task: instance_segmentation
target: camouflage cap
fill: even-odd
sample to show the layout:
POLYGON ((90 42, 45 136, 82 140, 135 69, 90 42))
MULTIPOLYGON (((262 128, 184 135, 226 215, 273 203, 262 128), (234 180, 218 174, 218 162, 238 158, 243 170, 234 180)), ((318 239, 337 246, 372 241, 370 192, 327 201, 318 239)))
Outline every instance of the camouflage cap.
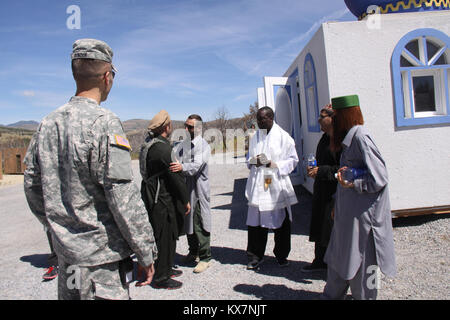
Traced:
MULTIPOLYGON (((113 51, 110 46, 106 43, 100 40, 92 39, 79 39, 74 42, 73 46, 73 50, 71 55, 71 59, 90 59, 101 60, 112 64, 113 51)), ((113 70, 117 72, 114 66, 112 65, 113 70)))

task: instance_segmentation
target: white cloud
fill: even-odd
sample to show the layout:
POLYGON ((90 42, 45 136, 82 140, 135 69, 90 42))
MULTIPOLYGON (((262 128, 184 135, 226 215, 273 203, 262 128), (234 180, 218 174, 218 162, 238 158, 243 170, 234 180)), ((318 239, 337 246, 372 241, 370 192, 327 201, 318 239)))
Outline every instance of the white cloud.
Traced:
MULTIPOLYGON (((212 52, 234 66, 251 74, 260 68, 260 61, 264 61, 274 46, 264 48, 264 44, 273 42, 273 36, 287 32, 286 26, 292 26, 300 22, 307 23, 311 13, 317 14, 325 6, 336 8, 336 2, 330 0, 322 1, 320 6, 310 1, 284 0, 278 2, 255 0, 223 1, 218 2, 204 1, 187 1, 177 2, 176 5, 154 6, 147 8, 147 17, 143 19, 141 14, 133 12, 124 12, 123 15, 137 17, 132 21, 139 26, 120 35, 115 50, 117 57, 124 57, 136 65, 153 65, 172 58, 178 62, 185 56, 187 61, 198 53, 212 52)), ((342 8, 342 3, 337 6, 342 8)))
POLYGON ((272 51, 270 53, 266 58, 259 61, 253 64, 253 67, 247 70, 249 74, 264 75, 263 68, 271 63, 275 58, 280 56, 291 59, 297 55, 299 51, 314 34, 317 30, 324 22, 332 20, 341 18, 349 12, 349 10, 345 8, 346 9, 341 9, 334 12, 329 15, 323 17, 317 21, 305 32, 294 38, 290 40, 286 43, 278 47, 272 51))
POLYGON ((41 107, 45 108, 54 109, 62 105, 68 101, 73 94, 73 92, 59 92, 31 90, 23 90, 21 91, 14 91, 13 94, 17 96, 17 95, 25 98, 30 105, 36 107, 41 107))
MULTIPOLYGON (((231 109, 234 104, 236 110, 256 100, 255 76, 278 75, 283 73, 321 22, 330 19, 337 19, 345 6, 343 1, 329 0, 316 1, 302 0, 223 0, 143 1, 139 0, 103 1, 87 1, 80 5, 82 12, 82 28, 78 34, 53 27, 58 24, 51 19, 33 33, 36 37, 36 42, 43 43, 55 40, 55 33, 71 33, 67 38, 58 37, 58 52, 42 50, 29 52, 14 48, 8 53, 11 57, 0 69, 0 77, 9 80, 12 86, 4 91, 14 91, 16 103, 20 105, 54 108, 66 102, 73 93, 74 85, 70 70, 69 56, 72 40, 79 36, 99 37, 109 43, 114 51, 114 62, 119 71, 116 77, 112 98, 120 99, 122 93, 129 97, 131 91, 136 102, 153 95, 155 104, 179 105, 180 97, 186 97, 186 103, 194 103, 198 100, 201 105, 227 104, 231 109), (333 13, 322 18, 328 11, 333 13)), ((63 18, 61 24, 66 26, 63 18)))
POLYGON ((245 94, 242 94, 234 98, 232 101, 237 101, 248 100, 250 98, 254 98, 256 95, 256 90, 255 88, 254 92, 245 94))
POLYGON ((35 92, 31 90, 25 90, 21 92, 21 95, 25 97, 33 97, 35 96, 35 92))

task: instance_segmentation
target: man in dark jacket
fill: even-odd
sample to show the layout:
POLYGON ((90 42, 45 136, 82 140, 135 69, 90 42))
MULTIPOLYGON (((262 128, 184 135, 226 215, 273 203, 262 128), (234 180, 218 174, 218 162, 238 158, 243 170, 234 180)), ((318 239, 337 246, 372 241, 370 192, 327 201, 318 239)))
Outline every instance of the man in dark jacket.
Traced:
POLYGON ((153 278, 153 286, 157 288, 172 289, 179 289, 183 284, 173 278, 181 275, 181 270, 173 269, 177 238, 183 233, 184 215, 190 213, 189 193, 182 173, 174 173, 169 170, 169 165, 172 161, 171 157, 172 149, 168 137, 172 131, 172 125, 168 113, 162 109, 150 122, 148 138, 141 148, 140 159, 140 168, 143 179, 141 190, 142 196, 148 212, 150 222, 154 230, 154 234, 159 254, 158 258, 155 263, 155 274, 153 278))
POLYGON ((309 241, 315 242, 315 257, 312 263, 303 267, 302 271, 307 272, 322 271, 328 267, 323 260, 329 241, 333 224, 331 214, 334 204, 333 194, 336 192, 337 182, 335 175, 339 168, 340 153, 333 153, 330 149, 330 137, 332 133, 332 119, 333 111, 330 107, 326 107, 321 110, 319 119, 318 119, 321 129, 324 133, 317 146, 316 155, 317 163, 317 167, 308 167, 308 176, 315 179, 313 189, 312 212, 309 241))

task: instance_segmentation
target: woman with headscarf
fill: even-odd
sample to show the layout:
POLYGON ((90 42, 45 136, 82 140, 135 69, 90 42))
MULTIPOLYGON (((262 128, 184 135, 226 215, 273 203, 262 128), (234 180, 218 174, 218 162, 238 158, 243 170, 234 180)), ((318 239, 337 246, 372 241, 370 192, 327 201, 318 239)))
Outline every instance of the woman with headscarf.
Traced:
POLYGON ((328 266, 327 282, 322 297, 328 299, 344 299, 350 286, 354 299, 376 299, 379 287, 379 270, 388 277, 395 277, 396 271, 391 210, 390 205, 386 164, 372 138, 367 131, 365 127, 358 96, 352 95, 332 99, 332 106, 335 112, 333 119, 333 136, 331 140, 332 149, 336 152, 341 150, 340 168, 337 174, 338 185, 334 213, 334 224, 328 248, 324 259, 328 266), (358 168, 366 173, 354 180, 344 179, 343 175, 346 168, 358 168))

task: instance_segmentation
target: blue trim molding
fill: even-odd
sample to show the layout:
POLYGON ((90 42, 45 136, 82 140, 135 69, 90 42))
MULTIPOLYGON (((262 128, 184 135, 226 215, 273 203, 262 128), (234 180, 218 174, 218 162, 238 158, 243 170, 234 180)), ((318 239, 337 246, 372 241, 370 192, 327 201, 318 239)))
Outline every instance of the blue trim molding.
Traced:
POLYGON ((393 53, 391 62, 394 96, 394 102, 396 126, 401 127, 441 124, 450 123, 450 105, 448 75, 450 71, 449 57, 447 56, 446 64, 435 65, 439 57, 437 57, 431 61, 428 60, 434 57, 429 57, 427 50, 426 39, 435 40, 443 44, 441 55, 445 55, 450 46, 450 38, 447 34, 435 29, 426 28, 424 29, 418 29, 408 33, 399 41, 393 53), (441 93, 445 94, 445 99, 439 98, 444 105, 442 109, 445 113, 441 115, 437 114, 428 116, 414 117, 414 105, 413 107, 414 97, 412 91, 412 72, 432 71, 442 71, 443 87, 441 93), (422 47, 424 59, 418 59, 409 51, 404 47, 414 40, 423 41, 422 47), (412 65, 407 67, 401 65, 401 59, 403 51, 409 56, 416 66, 412 65), (411 109, 409 116, 405 114, 405 90, 409 90, 409 105, 411 109), (409 88, 404 88, 404 82, 402 78, 402 72, 408 75, 407 83, 409 88))
POLYGON ((311 132, 320 132, 320 126, 317 120, 319 115, 318 100, 318 94, 316 72, 314 62, 312 55, 308 53, 305 58, 304 67, 304 85, 306 105, 307 115, 307 120, 308 130, 311 132), (314 104, 309 100, 308 95, 308 90, 313 88, 314 92, 314 104), (307 73, 306 67, 309 62, 310 64, 310 69, 307 73), (314 123, 309 123, 311 119, 314 123))

